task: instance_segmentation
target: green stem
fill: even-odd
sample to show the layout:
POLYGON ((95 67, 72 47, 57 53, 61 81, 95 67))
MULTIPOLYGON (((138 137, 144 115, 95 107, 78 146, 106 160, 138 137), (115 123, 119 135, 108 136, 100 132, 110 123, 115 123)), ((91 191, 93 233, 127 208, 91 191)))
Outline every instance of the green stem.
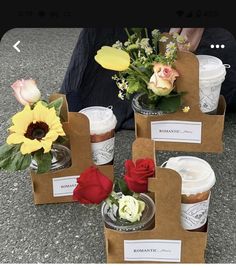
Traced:
POLYGON ((148 37, 148 33, 147 28, 143 28, 145 29, 145 33, 147 39, 148 37))
POLYGON ((129 33, 128 28, 124 28, 125 31, 129 39, 131 38, 130 34, 129 33))
POLYGON ((136 67, 134 65, 130 64, 130 67, 132 67, 131 71, 133 69, 134 70, 139 74, 141 79, 147 84, 149 83, 149 81, 145 75, 136 67))

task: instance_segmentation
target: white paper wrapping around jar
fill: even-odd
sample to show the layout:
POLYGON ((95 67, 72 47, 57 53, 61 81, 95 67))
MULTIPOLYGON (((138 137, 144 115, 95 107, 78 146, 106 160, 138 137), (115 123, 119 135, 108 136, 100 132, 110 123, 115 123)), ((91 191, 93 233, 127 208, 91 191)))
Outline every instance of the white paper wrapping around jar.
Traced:
POLYGON ((210 165, 204 160, 196 157, 188 156, 181 156, 177 157, 171 157, 166 163, 166 167, 174 170, 179 173, 182 179, 182 194, 188 195, 192 194, 196 194, 200 193, 205 192, 211 189, 215 183, 215 174, 210 165))
POLYGON ((82 113, 88 117, 90 125, 90 133, 91 135, 95 134, 100 135, 98 134, 103 134, 115 129, 117 122, 117 120, 112 110, 112 109, 100 106, 92 106, 81 110, 78 112, 82 113))

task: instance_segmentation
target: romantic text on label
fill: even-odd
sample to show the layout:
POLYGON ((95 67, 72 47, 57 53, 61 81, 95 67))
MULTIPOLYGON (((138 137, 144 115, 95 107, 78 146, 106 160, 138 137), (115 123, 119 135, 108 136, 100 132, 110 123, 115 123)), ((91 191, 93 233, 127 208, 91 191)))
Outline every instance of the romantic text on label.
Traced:
POLYGON ((53 178, 53 195, 54 197, 69 196, 73 195, 73 191, 77 185, 77 179, 79 176, 79 175, 77 176, 69 176, 65 177, 53 178))
POLYGON ((150 261, 171 262, 180 262, 181 260, 181 240, 159 240, 152 239, 148 240, 124 240, 124 260, 127 261, 150 261))
POLYGON ((202 123, 203 122, 183 121, 179 121, 167 120, 165 121, 152 121, 151 124, 151 139, 155 141, 159 141, 180 142, 197 143, 201 143, 202 123))

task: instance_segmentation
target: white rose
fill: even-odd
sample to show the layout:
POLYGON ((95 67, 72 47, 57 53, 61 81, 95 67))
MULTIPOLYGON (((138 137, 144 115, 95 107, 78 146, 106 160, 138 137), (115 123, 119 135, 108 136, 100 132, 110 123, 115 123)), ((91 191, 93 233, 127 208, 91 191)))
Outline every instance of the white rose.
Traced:
POLYGON ((145 208, 145 203, 142 201, 138 200, 131 196, 127 195, 125 196, 124 196, 118 200, 119 204, 119 214, 120 218, 125 219, 131 222, 134 222, 139 221, 145 208))
POLYGON ((23 80, 18 80, 10 86, 13 88, 15 97, 22 105, 26 105, 28 104, 30 105, 36 102, 40 99, 41 95, 41 94, 37 86, 35 81, 31 79, 27 80, 21 79, 23 80))

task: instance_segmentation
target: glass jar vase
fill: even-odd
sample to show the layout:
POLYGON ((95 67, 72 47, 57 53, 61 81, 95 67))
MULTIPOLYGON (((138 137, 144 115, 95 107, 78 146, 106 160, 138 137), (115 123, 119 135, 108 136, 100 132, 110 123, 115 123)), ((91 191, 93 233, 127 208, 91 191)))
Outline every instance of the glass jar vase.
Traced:
POLYGON ((155 206, 154 202, 148 195, 141 193, 139 197, 139 200, 143 201, 145 204, 145 208, 142 214, 140 221, 133 222, 133 223, 123 219, 120 219, 118 215, 113 221, 109 215, 109 212, 110 208, 108 204, 104 202, 101 209, 103 219, 107 228, 113 229, 117 231, 130 232, 134 231, 145 230, 154 228, 155 220, 155 206))
MULTIPOLYGON (((60 144, 53 144, 52 147, 51 151, 52 155, 52 158, 50 171, 54 171, 70 167, 71 165, 71 152, 68 147, 65 146, 60 144)), ((30 166, 31 170, 37 171, 37 162, 34 160, 33 159, 30 166)))
POLYGON ((145 115, 160 115, 168 113, 163 111, 157 107, 156 108, 155 104, 150 102, 146 93, 144 92, 139 93, 135 94, 132 100, 132 107, 134 111, 134 112, 139 113, 145 115))

